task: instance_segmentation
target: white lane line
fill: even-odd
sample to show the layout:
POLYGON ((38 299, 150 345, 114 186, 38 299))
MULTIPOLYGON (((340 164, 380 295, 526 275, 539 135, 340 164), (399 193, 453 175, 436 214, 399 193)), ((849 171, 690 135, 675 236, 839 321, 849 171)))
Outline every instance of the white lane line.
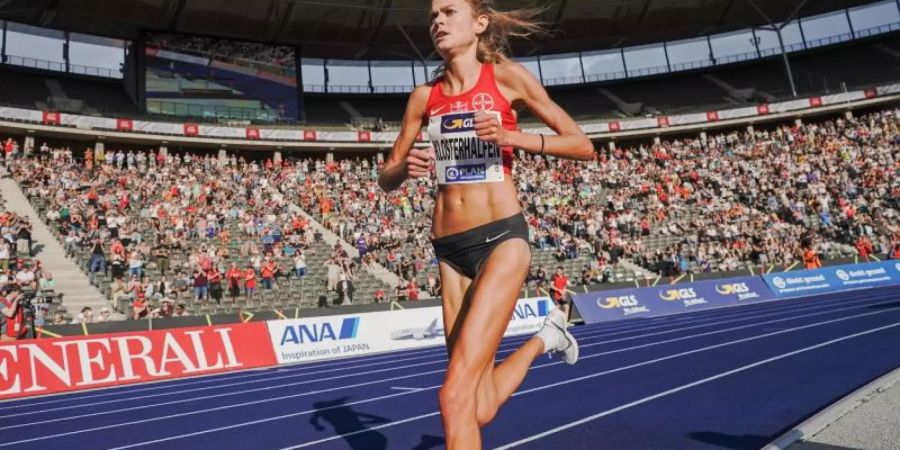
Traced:
POLYGON ((397 387, 391 387, 392 390, 407 391, 418 391, 425 390, 425 388, 404 387, 395 386, 397 387))
MULTIPOLYGON (((134 394, 159 390, 166 390, 172 393, 192 392, 198 389, 174 392, 170 389, 252 378, 269 377, 271 368, 262 368, 245 371, 202 375, 181 380, 157 380, 145 383, 156 386, 116 386, 96 389, 94 394, 85 391, 50 395, 53 399, 42 401, 31 401, 34 399, 8 399, 0 401, 1 408, 5 410, 112 396, 126 396, 125 400, 139 398, 134 394)), ((684 323, 714 323, 720 318, 751 316, 758 313, 773 310, 791 311, 804 309, 813 303, 793 301, 789 302, 770 302, 743 305, 741 308, 724 308, 673 315, 626 321, 622 323, 604 323, 587 326, 585 330, 571 330, 576 337, 593 337, 598 332, 617 332, 606 336, 614 336, 649 329, 655 326, 672 326, 684 323)), ((418 359, 427 355, 446 353, 444 346, 438 346, 415 350, 405 350, 378 355, 358 357, 335 361, 323 361, 299 363, 282 367, 288 371, 310 374, 320 374, 316 369, 350 366, 343 369, 355 369, 418 359), (390 360, 379 364, 368 364, 370 361, 390 360), (402 356, 404 359, 393 359, 402 356)), ((519 343, 530 339, 531 335, 521 335, 504 339, 500 348, 517 347, 519 343)), ((835 298, 814 305, 846 302, 845 298, 835 298)), ((228 383, 225 387, 234 386, 228 383)))
POLYGON ((766 364, 848 340, 875 333, 900 326, 900 322, 834 339, 769 358, 739 367, 735 369, 702 379, 625 404, 543 432, 496 448, 495 450, 507 450, 548 436, 615 413, 639 405, 664 397, 735 374, 766 364))
MULTIPOLYGON (((819 325, 843 321, 851 318, 879 314, 887 311, 870 313, 838 319, 802 327, 780 331, 758 336, 706 347, 668 356, 656 359, 580 377, 536 387, 514 393, 514 397, 573 383, 603 376, 659 362, 739 343, 746 342, 784 333, 819 325)), ((373 427, 368 429, 329 437, 295 446, 287 447, 278 450, 292 450, 347 437, 376 429, 373 427)), ((400 421, 387 423, 376 428, 381 429, 412 421, 408 419, 400 421)), ((431 414, 419 417, 428 417, 439 414, 439 411, 431 414)), ((890 326, 898 326, 900 323, 896 323, 890 326)), ((592 355, 588 357, 595 357, 601 355, 592 355)))
MULTIPOLYGON (((288 383, 245 390, 233 390, 225 393, 180 399, 172 401, 141 405, 93 413, 81 414, 2 427, 1 430, 60 422, 135 410, 231 396, 245 395, 250 393, 316 383, 411 368, 426 366, 446 362, 446 358, 441 360, 394 367, 386 369, 372 370, 365 373, 356 373, 334 376, 324 380, 320 379, 288 383)), ((622 352, 691 339, 774 323, 782 322, 858 308, 866 305, 855 305, 842 308, 832 308, 828 305, 814 308, 804 308, 804 311, 820 309, 828 309, 825 311, 795 316, 768 321, 751 323, 746 325, 697 334, 620 349, 610 352, 603 353, 603 355, 622 352)), ((703 325, 682 328, 594 343, 586 343, 582 340, 580 347, 585 348, 644 338, 707 327, 711 325, 703 325)), ((121 402, 128 399, 113 400, 68 406, 1 416, 0 419, 46 413, 121 402)), ((779 311, 754 317, 721 321, 717 325, 783 314, 779 311)), ((179 394, 184 391, 136 397, 141 399, 179 394)), ((195 389, 189 392, 211 389, 211 387, 195 389)), ((234 383, 235 386, 252 383, 234 383)), ((382 382, 377 380, 369 383, 378 384, 382 382)), ((581 359, 591 359, 588 355, 581 359)))
MULTIPOLYGON (((204 390, 208 390, 271 381, 271 368, 265 368, 242 374, 212 374, 176 382, 172 380, 159 380, 149 383, 157 386, 139 387, 113 387, 108 391, 92 395, 62 394, 51 400, 43 401, 32 401, 24 400, 23 404, 3 405, 2 409, 7 410, 91 399, 114 396, 123 396, 127 397, 103 402, 76 404, 65 408, 88 406, 147 398, 176 395, 204 390), (166 389, 166 393, 138 396, 134 394, 166 389), (234 383, 230 381, 249 378, 264 378, 260 380, 253 380, 234 383), (205 387, 196 387, 196 385, 226 382, 205 387), (173 391, 172 388, 189 388, 184 390, 173 391)), ((746 307, 763 306, 749 311, 742 311, 724 308, 718 312, 724 314, 705 314, 701 317, 694 317, 688 314, 650 318, 632 322, 634 326, 624 331, 607 334, 597 333, 610 331, 607 326, 600 329, 581 332, 574 330, 576 337, 580 339, 588 338, 611 337, 652 328, 678 325, 707 323, 714 325, 727 322, 716 322, 721 318, 741 317, 752 318, 760 312, 775 310, 786 312, 814 309, 809 303, 785 303, 747 304, 746 307)), ((389 354, 358 358, 341 361, 302 363, 285 367, 285 372, 298 372, 283 378, 322 374, 320 373, 372 367, 406 361, 419 360, 423 357, 446 353, 444 346, 434 348, 393 352, 389 354), (347 365, 337 370, 330 370, 339 365, 347 365), (383 359, 389 360, 377 363, 368 362, 383 359), (325 367, 329 370, 316 370, 325 367)), ((511 352, 521 343, 532 337, 528 335, 508 338, 501 344, 499 354, 511 352)), ((819 306, 836 303, 847 303, 846 299, 834 299, 812 305, 819 306)), ((598 327, 606 324, 599 324, 590 327, 598 327)), ((435 362, 446 362, 445 358, 435 362)), ((33 412, 38 413, 46 410, 33 412)))
MULTIPOLYGON (((153 384, 157 386, 117 386, 99 389, 107 392, 84 395, 80 392, 53 395, 53 399, 42 401, 29 401, 29 399, 10 399, 0 401, 3 410, 8 410, 90 399, 115 396, 123 396, 124 398, 101 403, 88 403, 81 406, 111 403, 153 397, 175 395, 183 393, 270 381, 273 367, 266 367, 232 373, 203 375, 182 380, 158 380, 144 384, 153 384), (156 395, 136 396, 136 393, 156 391, 167 390, 168 392, 156 395), (225 383, 212 386, 198 388, 193 386, 221 382, 225 383), (261 380, 254 380, 232 383, 231 381, 251 378, 265 378, 261 380), (172 391, 173 388, 189 388, 181 391, 172 391), (23 402, 19 404, 2 404, 5 402, 23 402)), ((393 364, 400 362, 418 360, 427 357, 447 354, 443 344, 422 349, 392 351, 384 354, 349 358, 338 361, 319 361, 300 363, 282 366, 276 370, 292 374, 284 378, 327 373, 393 364), (369 363, 377 360, 387 360, 375 363, 369 363)), ((504 352, 512 352, 523 342, 529 340, 533 335, 519 335, 504 339, 499 347, 504 352)), ((572 330, 575 336, 593 337, 597 332, 606 330, 585 330, 572 330)), ((635 326, 623 333, 638 331, 643 327, 635 326)), ((606 336, 615 336, 620 333, 613 333, 606 336)), ((445 362, 445 358, 436 362, 445 362)), ((636 322, 631 325, 640 324, 636 322)))
MULTIPOLYGON (((581 381, 627 370, 706 351, 810 328, 880 314, 895 312, 897 308, 889 308, 884 310, 843 317, 773 332, 718 344, 671 355, 589 375, 518 392, 514 396, 546 389, 581 381)), ((151 422, 164 419, 175 418, 215 411, 234 408, 329 391, 329 389, 317 392, 298 394, 275 399, 266 399, 201 410, 96 427, 82 429, 61 433, 52 434, 16 441, 0 443, 0 448, 18 444, 45 440, 72 435, 151 422)), ((262 423, 280 420, 314 412, 307 411, 265 418, 247 422, 210 429, 148 441, 141 442, 118 448, 128 448, 200 435, 262 423)), ((341 406, 348 406, 373 402, 388 398, 412 394, 428 390, 437 389, 441 385, 436 385, 417 391, 405 392, 347 403, 341 406)), ((532 369, 560 365, 556 362, 532 367, 532 369)), ((584 359, 603 356, 603 354, 587 355, 584 359)), ((337 439, 346 435, 334 436, 328 439, 337 439)), ((390 426, 399 422, 393 422, 384 426, 390 426)), ((358 387, 356 386, 345 386, 341 388, 358 387)))
MULTIPOLYGON (((528 394, 593 378, 595 378, 654 363, 713 349, 735 344, 735 343, 744 342, 755 340, 760 338, 783 333, 790 330, 785 330, 769 334, 711 346, 648 361, 593 374, 581 377, 541 386, 517 392, 511 396, 515 397, 528 394)), ((290 447, 285 447, 278 450, 292 450, 300 448, 309 447, 338 439, 342 439, 354 435, 394 426, 420 419, 434 416, 440 414, 439 410, 433 413, 393 422, 362 430, 329 437, 315 441, 312 441, 290 447)), ((858 335, 866 334, 888 328, 900 326, 900 322, 883 327, 852 335, 854 337, 858 335)), ((518 441, 495 450, 514 448, 517 445, 521 445, 524 441, 518 441)), ((839 322, 851 318, 851 317, 843 319, 838 319, 828 322, 839 322)), ((865 316, 882 313, 881 312, 860 315, 865 316)), ((799 351, 794 351, 785 355, 792 355, 799 351)), ((754 365, 764 364, 766 362, 761 362, 754 365)), ((822 344, 818 344, 814 347, 822 346, 822 344)), ((600 355, 591 355, 592 358, 600 355)), ((625 409, 621 407, 615 410, 625 409)), ((579 422, 573 422, 573 426, 579 422)), ((838 338, 839 341, 845 338, 838 338)), ((820 324, 815 324, 812 326, 817 326, 820 324)), ((809 328, 807 326, 799 328, 809 328)), ((565 429, 565 427, 560 427, 560 429, 565 429)))

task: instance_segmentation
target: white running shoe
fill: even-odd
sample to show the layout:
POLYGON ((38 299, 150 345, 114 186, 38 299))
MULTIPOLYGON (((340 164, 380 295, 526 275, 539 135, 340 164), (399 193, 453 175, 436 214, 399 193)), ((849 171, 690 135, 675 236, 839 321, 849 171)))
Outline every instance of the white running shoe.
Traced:
POLYGON ((574 337, 566 330, 566 319, 563 313, 560 309, 553 309, 548 315, 537 335, 544 343, 545 352, 550 353, 562 353, 564 361, 571 366, 577 362, 579 355, 578 345, 574 337))

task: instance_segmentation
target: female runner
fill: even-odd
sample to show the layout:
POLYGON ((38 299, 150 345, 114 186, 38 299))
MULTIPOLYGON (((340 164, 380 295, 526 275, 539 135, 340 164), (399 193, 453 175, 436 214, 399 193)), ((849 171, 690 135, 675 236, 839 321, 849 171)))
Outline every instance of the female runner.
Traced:
POLYGON ((566 362, 573 365, 579 356, 576 341, 565 329, 566 319, 558 309, 551 312, 539 333, 501 363, 495 365, 495 356, 531 262, 527 228, 511 174, 514 147, 543 156, 590 161, 594 155, 592 144, 569 115, 551 100, 541 84, 521 65, 509 60, 505 55, 510 36, 526 37, 541 30, 527 11, 496 11, 489 0, 432 0, 430 30, 434 46, 444 61, 443 73, 432 82, 415 88, 409 99, 399 136, 380 174, 379 184, 386 192, 396 189, 408 178, 437 176, 438 188, 433 218, 432 241, 439 261, 445 330, 450 361, 439 399, 448 450, 481 450, 480 428, 491 421, 499 409, 521 383, 533 359, 546 352, 561 352, 566 362), (513 105, 522 104, 558 134, 552 136, 518 133, 513 105), (433 148, 426 150, 413 148, 422 126, 426 125, 433 148))

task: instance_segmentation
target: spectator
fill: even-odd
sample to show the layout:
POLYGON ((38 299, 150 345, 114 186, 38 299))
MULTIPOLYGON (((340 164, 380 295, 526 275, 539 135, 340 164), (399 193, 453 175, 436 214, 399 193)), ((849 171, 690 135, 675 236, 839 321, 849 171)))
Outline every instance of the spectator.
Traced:
POLYGON ((161 275, 159 280, 155 283, 153 291, 155 296, 160 299, 169 296, 173 293, 173 289, 170 283, 165 275, 161 275))
POLYGON ((440 283, 440 279, 433 274, 435 273, 429 272, 426 279, 426 284, 430 297, 436 297, 440 296, 441 287, 440 283))
POLYGON ((235 302, 237 297, 240 295, 241 285, 243 277, 243 272, 238 268, 236 263, 232 262, 230 267, 226 274, 226 278, 229 289, 229 295, 232 299, 233 304, 235 302))
POLYGON ((294 274, 295 278, 300 279, 306 276, 307 270, 307 265, 302 251, 298 251, 295 255, 293 259, 294 265, 294 274))
POLYGON ((267 256, 265 261, 262 266, 261 271, 262 286, 268 291, 271 291, 273 286, 273 282, 275 275, 277 271, 277 267, 276 263, 267 256))
POLYGON ((19 288, 14 286, 5 286, 0 299, 0 311, 3 317, 0 317, 0 341, 11 341, 23 338, 27 331, 24 321, 24 312, 19 302, 21 294, 19 288))
POLYGON ((193 291, 193 280, 190 276, 189 278, 184 271, 179 271, 177 277, 174 281, 174 287, 175 293, 176 298, 188 298, 192 295, 188 293, 193 291))
POLYGON ((88 306, 84 306, 81 310, 74 318, 72 322, 74 324, 78 324, 85 323, 83 324, 92 323, 94 321, 92 309, 88 306))
POLYGON ((205 271, 198 267, 198 268, 193 271, 192 281, 193 279, 194 297, 195 301, 204 301, 208 299, 208 290, 209 282, 205 271))
POLYGON ((152 252, 158 269, 162 275, 165 275, 169 269, 170 265, 169 260, 171 251, 167 243, 161 240, 153 248, 152 252))
POLYGON ((34 256, 33 251, 32 227, 28 218, 24 216, 18 224, 17 231, 17 236, 18 240, 27 242, 28 256, 34 256))
POLYGON ((172 317, 184 317, 188 316, 186 309, 184 304, 177 304, 172 314, 172 317))
POLYGON ((419 291, 418 286, 415 279, 411 278, 405 283, 406 287, 406 296, 408 301, 417 301, 419 298, 419 291))
POLYGON ((138 320, 149 315, 149 304, 143 294, 143 290, 140 290, 138 294, 134 299, 132 303, 132 320, 138 320))
POLYGON ((0 270, 7 270, 9 267, 10 250, 10 246, 6 239, 0 238, 0 270))
POLYGON ((355 289, 351 280, 345 274, 341 273, 339 276, 339 280, 336 289, 338 296, 338 300, 337 304, 344 305, 342 304, 353 305, 353 296, 355 289))
POLYGON ((106 322, 110 321, 111 317, 111 312, 110 308, 104 306, 101 310, 99 315, 95 318, 95 322, 99 323, 106 322))
POLYGON ((25 264, 18 272, 15 277, 16 283, 23 288, 33 291, 36 291, 38 286, 36 280, 36 276, 30 264, 25 264))
POLYGON ((99 238, 94 241, 91 253, 90 261, 88 262, 90 283, 96 285, 96 272, 101 271, 105 274, 106 270, 106 262, 105 253, 102 246, 102 242, 99 238))
POLYGON ((55 290, 55 281, 53 278, 51 273, 47 271, 43 271, 42 277, 40 279, 38 285, 38 291, 44 294, 51 293, 55 290))
POLYGON ((551 293, 551 297, 559 306, 563 311, 566 317, 569 318, 568 294, 567 292, 569 284, 569 278, 564 274, 562 266, 558 266, 555 273, 551 279, 551 283, 550 287, 551 293))
POLYGON ((857 249, 859 258, 865 262, 869 262, 871 254, 873 250, 873 245, 871 241, 867 236, 863 235, 858 238, 855 245, 857 249))
POLYGON ((132 299, 130 294, 130 290, 127 283, 126 283, 120 278, 116 278, 110 287, 110 292, 109 296, 112 302, 112 304, 118 308, 120 300, 127 300, 130 302, 132 299))
POLYGON ((154 309, 152 312, 152 317, 161 319, 168 318, 173 316, 173 302, 169 299, 163 299, 159 308, 154 309))
POLYGON ((327 271, 326 274, 326 291, 333 291, 336 289, 339 278, 341 271, 340 265, 336 262, 334 258, 329 258, 324 265, 327 271))
POLYGON ((252 266, 246 269, 244 273, 244 283, 245 295, 251 303, 253 301, 256 289, 256 272, 252 266))
POLYGON ((214 300, 217 304, 221 304, 222 294, 221 275, 219 271, 214 268, 210 268, 207 274, 210 295, 214 300))
POLYGON ((68 322, 66 318, 64 313, 60 311, 59 311, 55 313, 54 312, 54 316, 52 324, 55 325, 63 325, 68 324, 68 322))
POLYGON ((803 255, 804 267, 808 270, 820 268, 823 266, 820 260, 817 252, 810 246, 804 250, 803 255))

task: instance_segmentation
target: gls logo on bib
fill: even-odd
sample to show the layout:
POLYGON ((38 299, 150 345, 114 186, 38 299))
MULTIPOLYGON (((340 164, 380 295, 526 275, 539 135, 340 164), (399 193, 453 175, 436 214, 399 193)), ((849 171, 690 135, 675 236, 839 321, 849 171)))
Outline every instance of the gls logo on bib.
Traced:
POLYGON ((469 111, 468 113, 454 114, 444 116, 441 122, 441 134, 456 133, 460 133, 474 130, 474 119, 475 113, 469 111))

